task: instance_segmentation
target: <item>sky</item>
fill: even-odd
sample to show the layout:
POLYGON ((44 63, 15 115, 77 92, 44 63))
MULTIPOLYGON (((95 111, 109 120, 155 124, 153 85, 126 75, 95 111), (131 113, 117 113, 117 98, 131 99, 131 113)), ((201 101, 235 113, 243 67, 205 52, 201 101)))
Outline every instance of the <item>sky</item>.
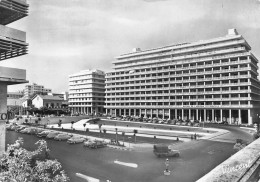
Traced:
MULTIPOLYGON (((26 55, 6 60, 0 62, 0 66, 26 69, 27 79, 30 84, 35 83, 39 84, 51 89, 56 93, 62 92, 68 90, 68 76, 81 70, 90 69, 99 69, 105 71, 112 71, 113 62, 118 55, 131 52, 135 48, 141 48, 142 50, 187 42, 192 42, 225 36, 229 28, 236 28, 239 34, 243 36, 252 47, 252 52, 260 61, 260 0, 27 0, 30 15, 7 26, 27 32, 27 43, 29 43, 29 53, 26 55)), ((13 86, 8 86, 8 91, 16 91, 24 89, 25 84, 13 86)))

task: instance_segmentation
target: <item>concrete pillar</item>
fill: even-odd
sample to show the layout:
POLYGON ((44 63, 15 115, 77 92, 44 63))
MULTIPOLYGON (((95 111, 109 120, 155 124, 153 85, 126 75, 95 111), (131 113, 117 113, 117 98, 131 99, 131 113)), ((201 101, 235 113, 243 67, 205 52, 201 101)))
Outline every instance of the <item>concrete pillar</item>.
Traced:
POLYGON ((142 114, 142 109, 139 109, 139 115, 141 118, 142 114))
POLYGON ((206 115, 207 117, 206 113, 206 109, 204 109, 204 122, 208 121, 207 120, 207 118, 206 115))
MULTIPOLYGON (((108 113, 108 109, 106 109, 106 116, 108 113)), ((88 114, 88 107, 87 109, 87 116, 88 114)))
POLYGON ((144 115, 147 116, 147 109, 144 110, 144 115))
POLYGON ((232 114, 232 112, 230 108, 229 110, 229 124, 231 124, 232 114))
POLYGON ((169 109, 169 119, 171 119, 171 109, 169 109))
POLYGON ((183 121, 184 117, 184 109, 181 109, 181 113, 182 111, 181 115, 182 117, 181 118, 183 121))
POLYGON ((126 116, 126 109, 124 109, 124 116, 126 116))
POLYGON ((215 120, 214 108, 213 110, 212 108, 212 122, 216 121, 215 120))
POLYGON ((122 114, 121 113, 121 109, 119 109, 119 113, 120 117, 122 114))
POLYGON ((134 116, 136 116, 136 109, 134 109, 134 116))
POLYGON ((163 117, 162 115, 163 119, 165 119, 165 111, 166 110, 162 109, 163 113, 163 117))
POLYGON ((196 109, 196 120, 200 120, 198 118, 198 109, 196 109))
POLYGON ((222 110, 221 108, 220 110, 220 122, 222 122, 223 121, 222 110))
POLYGON ((131 116, 131 109, 129 109, 129 116, 131 116))
POLYGON ((177 109, 175 109, 175 118, 173 119, 179 119, 177 116, 177 109))
POLYGON ((252 110, 248 109, 248 125, 251 125, 252 123, 251 111, 252 110))
POLYGON ((241 109, 238 109, 238 124, 241 124, 241 109))
POLYGON ((191 120, 192 119, 191 116, 191 109, 189 109, 189 115, 188 119, 191 120))
MULTIPOLYGON (((0 83, 0 113, 7 113, 7 85, 3 83, 0 83)), ((0 120, 0 157, 2 156, 5 151, 5 137, 6 133, 5 126, 6 128, 5 123, 7 121, 0 120)))
POLYGON ((159 114, 159 109, 157 109, 156 112, 157 113, 156 117, 158 118, 159 114))

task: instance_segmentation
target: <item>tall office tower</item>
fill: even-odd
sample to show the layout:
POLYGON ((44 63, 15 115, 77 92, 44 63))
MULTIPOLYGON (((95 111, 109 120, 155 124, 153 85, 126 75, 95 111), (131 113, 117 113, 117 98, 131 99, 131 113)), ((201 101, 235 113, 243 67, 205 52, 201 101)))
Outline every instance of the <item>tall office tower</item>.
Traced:
POLYGON ((247 42, 235 29, 229 29, 227 35, 222 37, 191 43, 186 43, 161 47, 147 50, 136 49, 132 52, 118 56, 114 62, 114 71, 110 72, 106 74, 106 112, 112 115, 129 115, 164 118, 189 120, 212 121, 226 121, 230 123, 237 123, 252 124, 252 120, 256 118, 259 111, 259 95, 260 83, 258 79, 258 59, 252 54, 250 45, 247 42))
POLYGON ((103 71, 97 70, 83 70, 79 72, 69 76, 69 107, 72 113, 87 114, 94 114, 101 113, 103 112, 105 96, 105 74, 103 71))
POLYGON ((52 92, 52 90, 50 89, 44 88, 44 86, 36 84, 36 83, 31 84, 33 85, 26 85, 24 91, 24 96, 27 100, 28 99, 33 96, 37 94, 42 95, 47 95, 47 94, 52 92))
MULTIPOLYGON (((1 61, 23 55, 27 53, 26 33, 22 31, 7 27, 6 25, 18 20, 28 15, 28 5, 25 0, 0 0, 0 61, 1 61)), ((26 76, 26 70, 12 68, 2 67, 0 65, 0 157, 5 150, 5 125, 7 109, 7 86, 16 84, 27 83, 26 76)))

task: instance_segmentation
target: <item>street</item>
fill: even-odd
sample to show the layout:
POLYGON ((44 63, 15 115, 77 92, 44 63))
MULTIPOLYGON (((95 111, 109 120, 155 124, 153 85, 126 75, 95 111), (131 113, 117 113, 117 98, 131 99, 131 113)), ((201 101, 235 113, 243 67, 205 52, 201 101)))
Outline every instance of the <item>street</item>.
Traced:
MULTIPOLYGON (((181 154, 179 158, 169 158, 169 170, 172 171, 171 176, 164 176, 163 172, 165 169, 165 158, 158 158, 153 154, 152 149, 143 147, 134 149, 133 151, 124 151, 110 148, 92 149, 84 148, 82 144, 70 145, 65 142, 61 142, 52 140, 46 140, 51 151, 50 156, 59 160, 72 182, 85 182, 74 174, 79 173, 99 179, 103 181, 110 180, 113 182, 142 182, 146 181, 157 182, 170 182, 174 181, 179 182, 188 182, 197 180, 216 166, 229 157, 234 153, 233 147, 234 143, 229 142, 225 142, 202 140, 194 140, 190 142, 185 142, 181 144, 174 145, 174 149, 179 149, 181 154), (114 163, 115 160, 128 163, 134 163, 138 165, 138 167, 134 168, 114 163)), ((35 148, 34 143, 40 139, 36 137, 37 136, 18 133, 11 131, 7 131, 6 140, 8 144, 12 143, 19 137, 24 137, 24 148, 31 150, 35 148)), ((247 137, 250 135, 249 134, 237 128, 230 127, 230 131, 232 131, 234 136, 247 137)))

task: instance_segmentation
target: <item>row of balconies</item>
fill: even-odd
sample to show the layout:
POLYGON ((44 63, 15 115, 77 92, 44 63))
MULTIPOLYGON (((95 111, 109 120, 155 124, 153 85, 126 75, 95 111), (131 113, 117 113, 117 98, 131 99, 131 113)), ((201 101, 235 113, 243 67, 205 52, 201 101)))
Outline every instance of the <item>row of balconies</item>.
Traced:
POLYGON ((108 85, 104 88, 116 88, 125 87, 136 86, 140 86, 140 83, 142 86, 149 85, 147 86, 154 85, 171 84, 191 83, 196 82, 204 82, 204 83, 208 81, 212 81, 221 80, 228 81, 226 80, 235 81, 230 79, 236 79, 238 80, 237 81, 237 83, 243 83, 237 78, 242 78, 246 79, 250 78, 249 74, 248 76, 242 76, 238 77, 238 76, 231 78, 230 77, 226 78, 226 79, 222 77, 223 78, 217 78, 211 79, 213 78, 196 79, 185 80, 181 81, 182 80, 168 81, 163 81, 151 82, 147 82, 133 83, 129 84, 113 85, 108 85))
POLYGON ((252 97, 235 97, 233 98, 205 98, 183 99, 153 99, 135 100, 110 100, 112 101, 107 100, 104 102, 109 103, 120 103, 125 102, 129 103, 134 102, 134 103, 149 102, 188 102, 205 101, 248 101, 252 100, 252 97))
MULTIPOLYGON (((236 52, 247 51, 245 47, 238 47, 236 48, 232 48, 221 50, 212 51, 204 53, 198 54, 186 55, 173 57, 157 59, 155 60, 147 61, 143 64, 150 64, 159 62, 168 61, 178 60, 194 58, 207 57, 211 57, 215 55, 222 54, 224 54, 236 52)), ((138 62, 136 63, 127 63, 118 65, 117 66, 115 62, 115 66, 112 68, 118 69, 116 68, 121 68, 135 66, 140 65, 140 63, 138 62)), ((183 62, 182 63, 183 65, 183 62)))
MULTIPOLYGON (((110 77, 116 77, 120 76, 120 77, 124 76, 128 76, 133 75, 133 76, 143 74, 161 73, 173 71, 182 71, 198 69, 203 68, 212 68, 224 66, 235 66, 233 65, 239 66, 247 63, 251 63, 251 60, 247 59, 247 60, 236 61, 221 63, 207 64, 203 65, 191 66, 183 67, 179 67, 163 69, 158 69, 159 66, 155 65, 154 64, 153 68, 145 68, 148 69, 158 68, 155 70, 150 70, 148 71, 144 70, 142 71, 141 69, 143 68, 138 67, 137 70, 140 70, 130 74, 130 73, 119 74, 113 75, 109 75, 109 73, 106 77, 112 78, 110 77)), ((250 64, 253 66, 257 68, 257 66, 253 64, 250 64)), ((170 65, 168 66, 173 66, 171 65, 170 65)))
POLYGON ((193 72, 177 74, 170 74, 157 76, 141 77, 141 76, 137 78, 133 78, 123 79, 123 78, 116 80, 111 80, 107 79, 106 83, 110 83, 126 81, 141 80, 153 79, 162 78, 172 78, 188 76, 198 76, 210 74, 217 74, 230 73, 234 72, 236 73, 240 71, 253 71, 250 68, 246 67, 245 68, 231 69, 219 70, 209 71, 193 72))
MULTIPOLYGON (((164 90, 181 89, 192 89, 196 88, 213 87, 225 87, 236 86, 251 85, 251 82, 246 82, 242 83, 236 83, 220 84, 216 84, 200 85, 184 86, 178 86, 172 87, 174 86, 169 87, 153 88, 142 88, 136 89, 138 88, 133 89, 121 90, 111 90, 113 89, 109 90, 108 89, 104 92, 108 93, 113 92, 123 92, 138 91, 142 91, 159 90, 164 90)), ((122 88, 124 88, 123 86, 122 88)))
POLYGON ((84 80, 84 82, 88 83, 92 83, 92 80, 97 80, 104 81, 105 79, 105 75, 102 77, 96 77, 90 76, 92 77, 85 76, 73 77, 69 77, 69 82, 80 81, 84 80))
POLYGON ((120 59, 114 62, 115 63, 123 62, 128 61, 147 59, 151 58, 160 57, 168 56, 176 54, 181 54, 185 53, 186 54, 190 52, 195 52, 210 49, 215 48, 219 48, 225 46, 232 46, 241 44, 245 44, 246 42, 244 39, 243 40, 227 41, 229 42, 221 43, 216 43, 212 45, 203 46, 199 46, 195 48, 184 48, 177 50, 171 49, 173 50, 169 50, 165 53, 160 53, 144 55, 137 56, 130 58, 120 59))
POLYGON ((138 108, 149 109, 147 108, 155 109, 159 109, 157 108, 163 109, 167 109, 180 108, 184 109, 185 108, 190 108, 194 109, 199 108, 214 108, 218 109, 229 108, 253 108, 253 105, 251 104, 240 104, 236 105, 171 105, 167 106, 161 105, 139 105, 129 106, 131 105, 125 106, 121 105, 115 106, 116 105, 111 106, 105 105, 104 107, 108 109, 123 109, 138 108))
MULTIPOLYGON (((192 79, 189 77, 188 77, 189 79, 184 79, 180 80, 174 79, 176 80, 172 80, 172 77, 164 78, 159 78, 160 79, 170 79, 167 81, 158 81, 161 83, 168 83, 166 84, 173 83, 191 82, 205 81, 214 80, 227 80, 234 79, 247 78, 251 78, 251 75, 249 74, 244 75, 243 73, 243 75, 239 75, 225 76, 221 76, 217 77, 212 75, 211 77, 199 78, 192 79)), ((136 83, 139 84, 146 84, 144 83, 153 84, 158 82, 152 82, 151 79, 158 79, 158 78, 152 77, 141 77, 142 79, 138 78, 133 79, 117 80, 110 81, 110 82, 115 83, 121 82, 125 84, 122 85, 126 85, 125 82, 132 82, 137 80, 138 81, 149 81, 151 82, 146 82, 136 83), (144 79, 142 78, 146 78, 144 79)), ((184 78, 188 78, 186 77, 181 77, 184 78)), ((109 84, 109 82, 106 83, 109 84)))
MULTIPOLYGON (((141 69, 156 68, 160 67, 171 66, 176 65, 174 66, 181 65, 195 63, 218 60, 220 61, 224 59, 227 59, 238 58, 242 56, 249 56, 256 57, 250 52, 242 52, 244 53, 229 54, 221 55, 210 57, 193 59, 178 61, 171 61, 164 63, 158 62, 154 64, 148 64, 141 66, 142 62, 139 62, 139 65, 135 66, 137 67, 132 67, 132 69, 141 69)), ((221 63, 219 64, 228 65, 233 65, 232 61, 228 62, 221 63)), ((239 60, 239 62, 243 63, 245 61, 246 64, 248 61, 244 60, 243 61, 239 60)), ((111 75, 111 73, 107 73, 108 76, 117 76, 115 75, 111 75)), ((119 71, 119 69, 118 69, 115 71, 120 72, 121 72, 125 70, 119 71)), ((129 69, 130 68, 126 68, 127 70, 124 71, 130 71, 129 70, 129 69)), ((248 58, 249 62, 250 62, 249 58, 248 58)), ((125 74, 128 75, 128 74, 129 73, 125 74)), ((235 64, 237 64, 236 62, 235 64)))
POLYGON ((104 97, 107 98, 111 98, 120 97, 118 98, 125 97, 123 98, 128 97, 142 97, 155 96, 159 96, 164 95, 164 96, 168 95, 166 96, 184 95, 196 95, 213 94, 221 94, 238 93, 252 93, 250 89, 248 90, 235 90, 219 91, 213 91, 197 92, 188 92, 172 93, 159 93, 143 94, 139 94, 123 95, 108 95, 108 94, 104 97))

